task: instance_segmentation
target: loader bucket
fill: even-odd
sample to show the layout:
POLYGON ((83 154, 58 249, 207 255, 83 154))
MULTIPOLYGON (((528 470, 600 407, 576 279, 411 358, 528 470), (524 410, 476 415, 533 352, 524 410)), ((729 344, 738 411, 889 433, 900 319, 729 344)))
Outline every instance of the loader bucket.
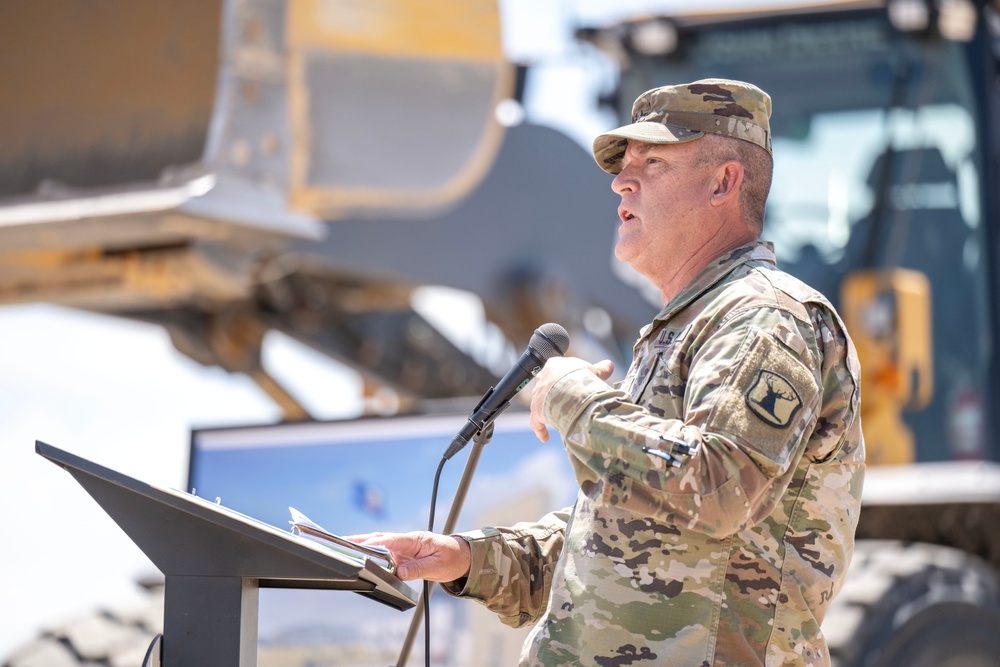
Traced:
MULTIPOLYGON (((36 0, 0 3, 0 203, 102 192, 135 184, 174 185, 208 173, 219 183, 237 183, 226 192, 250 187, 291 213, 322 219, 392 215, 421 217, 453 204, 476 185, 491 166, 503 134, 493 109, 514 90, 513 69, 502 54, 498 11, 495 0, 384 0, 374 3, 340 0, 177 0, 153 3, 124 0, 36 0)), ((223 197, 216 195, 211 217, 226 220, 239 216, 223 197)), ((41 217, 18 211, 15 220, 41 217)))
POLYGON ((0 194, 2 198, 35 194, 49 186, 76 188, 105 188, 131 183, 156 181, 167 168, 196 162, 203 156, 215 101, 220 52, 221 1, 177 0, 153 3, 124 0, 33 0, 0 3, 0 194))

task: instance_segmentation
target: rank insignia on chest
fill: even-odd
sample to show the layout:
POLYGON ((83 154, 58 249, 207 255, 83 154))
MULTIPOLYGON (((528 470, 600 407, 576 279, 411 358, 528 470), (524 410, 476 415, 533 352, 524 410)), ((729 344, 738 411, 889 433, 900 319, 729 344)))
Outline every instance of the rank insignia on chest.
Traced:
POLYGON ((767 423, 778 428, 787 428, 791 423, 795 415, 802 406, 802 400, 796 390, 789 381, 777 373, 768 370, 760 369, 756 379, 745 394, 746 403, 752 412, 758 417, 767 423))

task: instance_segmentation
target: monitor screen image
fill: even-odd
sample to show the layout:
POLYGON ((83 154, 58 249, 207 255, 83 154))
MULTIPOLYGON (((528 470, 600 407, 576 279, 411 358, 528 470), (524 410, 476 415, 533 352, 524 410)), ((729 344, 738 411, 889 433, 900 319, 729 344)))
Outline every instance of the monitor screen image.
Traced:
MULTIPOLYGON (((402 532, 427 529, 434 473, 452 438, 465 423, 467 414, 393 417, 194 430, 192 434, 188 491, 281 529, 290 529, 290 506, 330 532, 343 536, 379 531, 402 532)), ((350 592, 261 588, 258 635, 258 665, 290 667, 349 665, 361 667, 396 664, 414 612, 400 612, 350 592)), ((527 413, 510 411, 497 418, 492 438, 482 451, 456 526, 456 532, 487 526, 507 526, 522 521, 532 521, 575 502, 577 486, 557 432, 551 430, 550 442, 542 444, 530 430, 527 413)), ((437 589, 431 596, 431 657, 436 665, 514 665, 528 629, 511 629, 474 601, 456 599, 437 589)), ((438 492, 434 529, 442 531, 473 445, 469 445, 445 464, 438 492)), ((410 652, 409 664, 423 663, 423 629, 410 652)))

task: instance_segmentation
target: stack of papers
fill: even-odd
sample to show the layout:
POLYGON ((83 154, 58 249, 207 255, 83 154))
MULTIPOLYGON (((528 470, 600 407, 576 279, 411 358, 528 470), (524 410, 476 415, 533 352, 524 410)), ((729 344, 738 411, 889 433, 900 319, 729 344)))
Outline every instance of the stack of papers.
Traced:
POLYGON ((327 547, 356 560, 362 562, 370 558, 378 561, 390 574, 395 574, 396 564, 389 550, 380 546, 360 544, 334 534, 325 529, 294 508, 288 507, 291 514, 291 532, 327 547))

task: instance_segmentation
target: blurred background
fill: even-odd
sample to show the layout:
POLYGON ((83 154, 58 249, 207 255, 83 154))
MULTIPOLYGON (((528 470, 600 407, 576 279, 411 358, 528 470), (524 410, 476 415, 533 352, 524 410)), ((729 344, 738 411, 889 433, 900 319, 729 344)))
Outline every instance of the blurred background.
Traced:
POLYGON ((859 349, 865 374, 864 421, 870 468, 853 572, 823 626, 836 665, 853 665, 993 665, 1000 655, 1000 476, 991 413, 997 403, 996 312, 1000 142, 1000 9, 988 0, 918 0, 825 2, 522 0, 357 3, 346 0, 231 0, 141 4, 124 1, 35 0, 0 4, 0 509, 10 532, 0 556, 0 665, 56 664, 20 648, 81 618, 149 603, 136 581, 156 574, 149 560, 68 475, 33 452, 36 439, 159 486, 185 488, 192 431, 221 427, 288 425, 421 413, 463 413, 506 370, 539 324, 555 320, 571 332, 571 354, 628 367, 635 334, 660 308, 647 283, 613 259, 617 199, 589 153, 593 135, 628 121, 632 99, 652 86, 718 76, 755 81, 774 98, 775 176, 764 229, 783 266, 822 291, 838 306, 859 349))
MULTIPOLYGON (((282 410, 247 376, 200 364, 176 350, 163 327, 37 302, 0 308, 0 512, 12 532, 3 550, 0 584, 0 659, 44 629, 108 606, 127 606, 143 599, 134 580, 156 572, 145 556, 68 475, 33 453, 38 439, 152 483, 183 489, 187 476, 190 429, 198 427, 273 423, 282 419, 282 410)), ((504 52, 513 60, 547 62, 548 76, 535 84, 537 105, 531 112, 540 122, 563 124, 580 143, 610 123, 611 114, 601 115, 585 89, 604 73, 591 71, 592 55, 581 54, 572 37, 573 28, 584 15, 601 21, 658 5, 650 2, 617 3, 612 9, 599 2, 532 3, 527 0, 507 0, 500 4, 504 52)), ((363 412, 363 381, 353 369, 275 332, 264 346, 265 364, 286 380, 319 419, 358 417, 363 412)), ((492 346, 482 342, 486 326, 478 299, 453 290, 435 288, 422 293, 428 315, 465 349, 492 346)), ((0 49, 5 70, 37 55, 42 45, 29 43, 23 52, 8 40, 0 49)), ((36 10, 42 20, 75 11, 110 12, 115 8, 51 3, 36 10)), ((16 91, 7 86, 0 94, 0 107, 16 105, 16 91)), ((5 16, 24 10, 23 3, 12 3, 3 9, 5 16)))

